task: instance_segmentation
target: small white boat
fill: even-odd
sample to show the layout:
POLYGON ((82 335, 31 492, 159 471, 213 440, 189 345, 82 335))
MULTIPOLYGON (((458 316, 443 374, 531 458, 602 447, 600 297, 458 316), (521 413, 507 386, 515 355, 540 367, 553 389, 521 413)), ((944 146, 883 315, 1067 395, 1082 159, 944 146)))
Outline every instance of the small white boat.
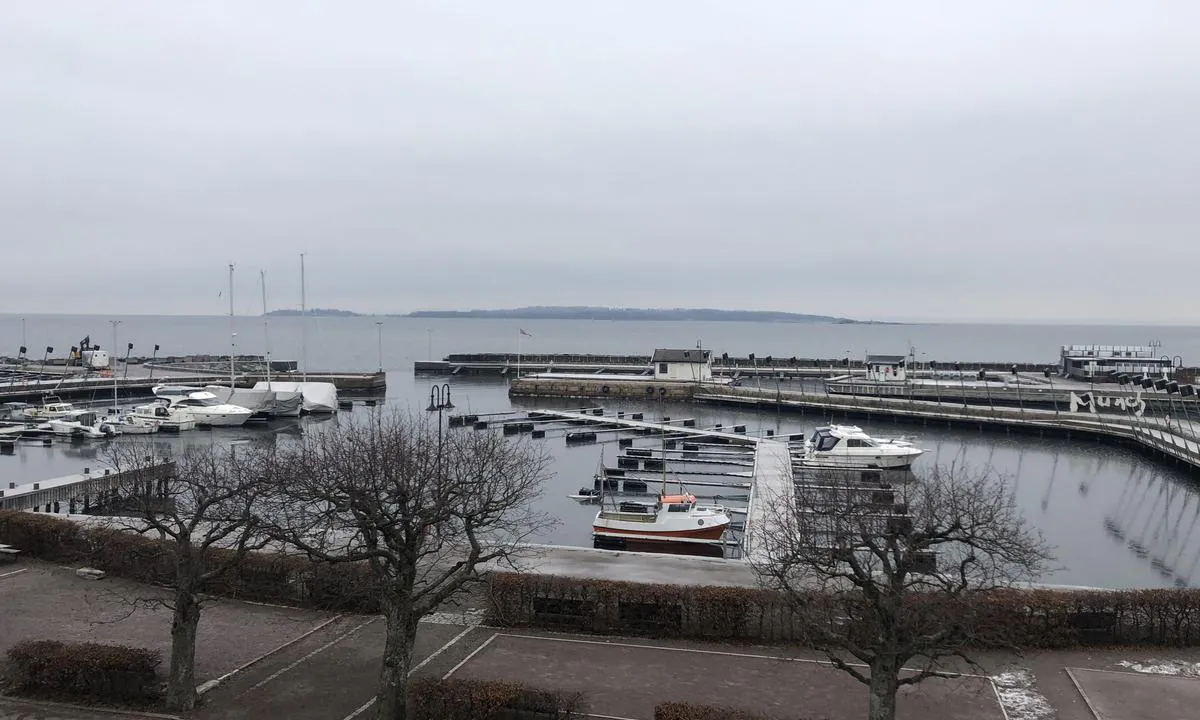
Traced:
POLYGON ((131 412, 116 417, 115 419, 107 417, 103 420, 116 428, 119 434, 128 435, 152 434, 158 432, 161 424, 153 419, 140 416, 131 412))
POLYGON ((80 411, 70 403, 61 401, 56 395, 46 395, 41 406, 26 407, 23 411, 23 419, 27 422, 42 422, 69 417, 80 411))
POLYGON ((831 425, 816 428, 812 436, 805 444, 805 458, 825 463, 889 469, 900 469, 909 468, 917 458, 925 452, 909 441, 898 439, 879 439, 870 437, 860 427, 847 425, 831 425))
POLYGON ((102 439, 114 437, 119 434, 119 429, 112 423, 100 421, 95 412, 77 412, 71 416, 50 420, 46 425, 54 435, 76 438, 91 439, 102 439))
POLYGON ((592 524, 594 536, 623 537, 633 536, 643 539, 685 540, 719 540, 730 523, 730 518, 723 507, 698 504, 695 495, 688 493, 668 496, 665 492, 653 503, 638 501, 621 501, 613 508, 601 508, 592 524))
POLYGON ((163 402, 135 406, 127 416, 139 422, 152 423, 157 425, 160 431, 169 432, 180 432, 194 429, 196 425, 195 419, 189 411, 181 409, 175 409, 163 402))

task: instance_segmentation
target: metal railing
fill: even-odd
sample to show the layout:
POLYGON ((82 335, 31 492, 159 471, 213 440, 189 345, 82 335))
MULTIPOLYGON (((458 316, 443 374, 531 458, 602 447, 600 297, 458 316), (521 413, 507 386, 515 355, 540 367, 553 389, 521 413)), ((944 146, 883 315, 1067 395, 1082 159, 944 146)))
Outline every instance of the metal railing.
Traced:
POLYGON ((834 410, 857 414, 884 414, 916 419, 1038 428, 1056 431, 1077 431, 1136 441, 1148 447, 1200 468, 1200 414, 1194 424, 1190 419, 1181 421, 1155 417, 1137 417, 1132 414, 1077 412, 1038 408, 986 406, 940 402, 924 399, 823 393, 793 390, 724 386, 696 390, 696 399, 834 410))

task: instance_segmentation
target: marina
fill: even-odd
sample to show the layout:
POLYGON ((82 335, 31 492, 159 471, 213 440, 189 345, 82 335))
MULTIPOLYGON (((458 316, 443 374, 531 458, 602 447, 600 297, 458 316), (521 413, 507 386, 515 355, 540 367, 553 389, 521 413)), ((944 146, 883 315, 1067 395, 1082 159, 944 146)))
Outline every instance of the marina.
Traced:
MULTIPOLYGON (((754 534, 750 508, 756 477, 744 477, 760 439, 777 438, 797 457, 818 427, 852 423, 874 438, 905 438, 924 450, 913 471, 949 462, 994 468, 1012 479, 1023 511, 1059 549, 1064 567, 1048 582, 1094 586, 1152 587, 1191 583, 1198 527, 1184 544, 1199 499, 1186 465, 1129 438, 1086 433, 1087 425, 1103 420, 1142 422, 1152 437, 1171 445, 1171 429, 1154 427, 1155 419, 1184 431, 1195 410, 1194 397, 1156 389, 1043 375, 1055 363, 1027 362, 1019 372, 1020 383, 974 383, 965 362, 958 376, 951 364, 928 376, 925 362, 910 376, 914 409, 929 405, 934 413, 917 415, 894 412, 910 398, 845 397, 837 404, 824 382, 839 375, 865 381, 866 368, 825 367, 812 377, 782 378, 760 375, 702 389, 724 398, 694 399, 698 382, 678 382, 679 396, 641 393, 627 397, 605 396, 587 380, 570 379, 572 397, 525 393, 526 374, 451 376, 457 413, 445 419, 455 430, 476 431, 477 425, 546 446, 557 474, 538 505, 561 522, 537 536, 541 545, 619 556, 603 564, 655 565, 657 555, 593 549, 591 526, 600 504, 591 498, 572 498, 584 487, 594 490, 597 467, 626 471, 626 479, 613 472, 606 478, 653 497, 661 488, 661 471, 642 467, 644 459, 668 458, 670 485, 678 478, 699 501, 727 507, 734 546, 718 546, 725 558, 679 556, 680 563, 740 563, 744 536, 754 534), (1052 393, 1057 394, 1057 415, 1079 420, 1067 431, 1046 423, 1002 424, 979 415, 1055 416, 1054 404, 1035 401, 1052 393), (620 430, 610 426, 618 417, 671 427, 665 440, 651 428, 620 430), (596 420, 529 418, 529 412, 585 413, 596 420), (1140 397, 1146 404, 1140 417, 1114 403, 1140 397), (742 437, 743 441, 698 437, 705 430, 742 437), (1103 562, 1096 561, 1096 547, 1111 547, 1103 562), (961 416, 965 386, 969 415, 961 416), (638 461, 637 470, 619 465, 638 461)), ((310 361, 367 375, 385 367, 386 391, 353 399, 354 413, 370 402, 420 412, 426 408, 431 377, 415 374, 415 350, 426 356, 426 341, 479 345, 453 333, 485 331, 495 323, 442 322, 431 335, 423 325, 398 320, 376 353, 376 324, 368 318, 318 319, 310 325, 310 361), (357 335, 369 338, 360 351, 354 348, 357 335)), ((101 468, 106 445, 137 440, 133 436, 80 442, 32 436, 12 442, 13 455, 0 454, 0 473, 21 484, 80 473, 82 467, 101 468)), ((301 433, 328 420, 316 415, 295 419, 254 420, 240 427, 147 436, 163 448, 301 433)), ((189 339, 175 339, 159 325, 152 332, 174 343, 172 356, 183 357, 218 346, 229 319, 212 318, 197 326, 210 328, 189 339)), ((926 327, 819 327, 815 333, 910 333, 932 353, 939 347, 926 327)), ((210 375, 190 376, 197 387, 229 383, 217 355, 210 375)), ((628 347, 623 334, 611 334, 576 340, 575 345, 628 347)), ((284 344, 297 343, 297 319, 272 319, 284 344)), ((618 324, 612 327, 634 338, 661 325, 618 324)), ((112 401, 109 392, 96 391, 95 404, 102 413, 112 401)), ((770 333, 746 345, 772 349, 770 333)), ((87 396, 67 401, 83 407, 94 404, 87 396)), ((718 366, 723 353, 715 350, 709 357, 718 366)), ((150 373, 134 363, 128 373, 150 373)), ((534 328, 540 344, 549 333, 534 328)), ((154 369, 156 383, 167 372, 154 369)), ((594 332, 610 326, 579 327, 594 332)), ((838 357, 836 351, 815 357, 838 357)))

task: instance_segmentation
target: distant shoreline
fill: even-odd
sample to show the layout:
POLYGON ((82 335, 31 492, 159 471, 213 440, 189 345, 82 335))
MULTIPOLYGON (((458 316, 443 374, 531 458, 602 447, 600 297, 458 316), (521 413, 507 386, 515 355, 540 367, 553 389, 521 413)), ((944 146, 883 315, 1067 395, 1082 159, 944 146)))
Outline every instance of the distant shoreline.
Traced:
MULTIPOLYGON (((668 309, 546 306, 509 309, 423 310, 400 315, 388 314, 382 316, 435 319, 508 319, 533 320, 657 321, 748 322, 854 324, 902 324, 897 322, 867 321, 839 317, 774 311, 674 308, 668 309)), ((295 308, 266 312, 266 316, 363 317, 367 315, 345 310, 316 308, 303 313, 295 308)))

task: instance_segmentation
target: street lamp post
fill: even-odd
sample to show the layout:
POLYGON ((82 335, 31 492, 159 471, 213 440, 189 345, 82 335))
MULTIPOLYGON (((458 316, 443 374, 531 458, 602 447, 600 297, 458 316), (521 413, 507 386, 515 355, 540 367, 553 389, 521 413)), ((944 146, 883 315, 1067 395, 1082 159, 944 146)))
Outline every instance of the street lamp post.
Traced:
POLYGON ((455 408, 451 400, 451 391, 449 383, 444 383, 440 385, 435 384, 431 387, 429 406, 425 409, 430 412, 436 411, 438 415, 438 428, 437 471, 439 479, 441 475, 441 463, 443 432, 442 425, 442 415, 444 410, 450 410, 455 408))

